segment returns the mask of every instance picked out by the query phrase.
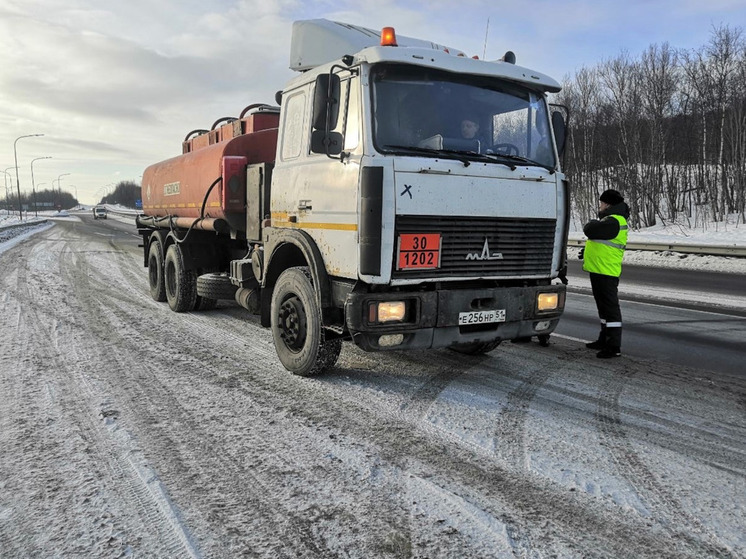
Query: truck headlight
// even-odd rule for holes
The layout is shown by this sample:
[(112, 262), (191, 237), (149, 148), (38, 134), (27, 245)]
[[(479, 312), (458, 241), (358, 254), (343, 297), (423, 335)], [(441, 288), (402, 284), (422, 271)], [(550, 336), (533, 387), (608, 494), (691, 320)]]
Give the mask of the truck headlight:
[(537, 296), (537, 310), (540, 312), (555, 310), (558, 308), (559, 302), (559, 293), (539, 293)]
[(406, 305), (405, 301), (377, 301), (369, 303), (369, 312), (368, 316), (369, 322), (374, 323), (401, 322), (405, 319), (406, 313)]

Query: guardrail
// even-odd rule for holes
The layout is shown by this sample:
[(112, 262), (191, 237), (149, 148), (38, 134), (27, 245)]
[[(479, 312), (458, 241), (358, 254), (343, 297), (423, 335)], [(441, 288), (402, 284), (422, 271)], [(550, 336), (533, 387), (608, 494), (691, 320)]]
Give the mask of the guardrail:
[[(667, 251), (705, 255), (724, 256), (730, 256), (746, 258), (746, 247), (723, 245), (706, 245), (657, 243), (653, 242), (628, 242), (626, 246), (628, 250), (657, 251)], [(569, 246), (583, 247), (586, 244), (584, 240), (573, 239), (568, 241)]]
[(0, 230), (20, 228), (21, 227), (25, 227), (34, 226), (46, 223), (49, 221), (46, 219), (41, 219), (43, 220), (38, 220), (22, 222), (16, 222), (8, 225), (4, 225), (0, 224)]
[(131, 217), (133, 220), (138, 215), (143, 212), (140, 210), (121, 208), (117, 207), (113, 208), (107, 205), (106, 206), (107, 213), (116, 215), (124, 217)]

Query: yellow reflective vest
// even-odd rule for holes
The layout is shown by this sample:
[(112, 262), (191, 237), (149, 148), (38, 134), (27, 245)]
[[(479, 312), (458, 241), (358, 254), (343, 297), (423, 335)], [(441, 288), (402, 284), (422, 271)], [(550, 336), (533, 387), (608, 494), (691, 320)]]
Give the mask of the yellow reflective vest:
[(585, 243), (583, 270), (588, 272), (617, 277), (621, 276), (621, 268), (625, 247), (626, 249), (628, 227), (626, 219), (622, 216), (614, 214), (608, 216), (617, 220), (620, 226), (618, 234), (614, 239), (608, 240), (589, 240)]

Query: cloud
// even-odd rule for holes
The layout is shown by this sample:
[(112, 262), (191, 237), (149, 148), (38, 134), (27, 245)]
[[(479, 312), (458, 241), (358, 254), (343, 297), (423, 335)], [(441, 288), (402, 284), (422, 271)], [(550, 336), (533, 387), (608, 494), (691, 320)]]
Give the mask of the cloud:
[(220, 116), (237, 116), (247, 104), (273, 101), (275, 93), (294, 75), (288, 68), (292, 20), (324, 17), (377, 29), (391, 25), (401, 34), (429, 40), (483, 56), (488, 17), (487, 59), (497, 59), (508, 49), (516, 51), (518, 62), (558, 78), (584, 65), (591, 65), (626, 48), (633, 56), (652, 43), (668, 40), (672, 46), (694, 47), (705, 43), (713, 22), (746, 21), (742, 0), (713, 0), (705, 4), (690, 0), (660, 0), (656, 1), (568, 0), (559, 5), (552, 0), (535, 0), (529, 5), (503, 0), (474, 0), (458, 3), (451, 0), (273, 0), (128, 0), (120, 3), (95, 0), (4, 0), (0, 13), (0, 162), (13, 162), (13, 140), (23, 134), (42, 132), (46, 137), (22, 142), (19, 157), (22, 182), (31, 157), (55, 156), (43, 166), (51, 171), (70, 172), (61, 165), (74, 165), (80, 191), (85, 191), (83, 176), (90, 176), (91, 188), (110, 176), (137, 177), (145, 165), (180, 153), (180, 142), (188, 130), (208, 127)]

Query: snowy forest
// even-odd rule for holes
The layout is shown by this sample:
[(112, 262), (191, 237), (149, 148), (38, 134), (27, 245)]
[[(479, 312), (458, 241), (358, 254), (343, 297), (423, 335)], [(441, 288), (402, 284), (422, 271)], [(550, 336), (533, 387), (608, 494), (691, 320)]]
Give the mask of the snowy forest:
[(741, 27), (719, 26), (712, 29), (708, 42), (698, 49), (680, 50), (667, 44), (653, 44), (636, 57), (624, 52), (591, 68), (584, 68), (564, 79), (563, 90), (552, 100), (570, 110), (570, 134), (563, 167), (571, 183), (574, 211), (583, 221), (596, 216), (598, 195), (604, 188), (617, 188), (632, 208), (631, 224), (634, 228), (675, 221), (694, 226), (707, 222), (719, 222), (736, 213), (741, 223), (746, 223), (746, 42)]
[[(26, 211), (57, 209), (70, 209), (80, 203), (72, 193), (56, 189), (43, 189), (21, 194), (21, 207)], [(132, 181), (121, 181), (99, 200), (99, 204), (119, 204), (131, 208), (136, 208), (136, 200), (140, 198), (140, 185)], [(16, 211), (18, 207), (18, 196), (13, 193), (12, 189), (6, 188), (6, 196), (0, 206), (10, 211)]]

